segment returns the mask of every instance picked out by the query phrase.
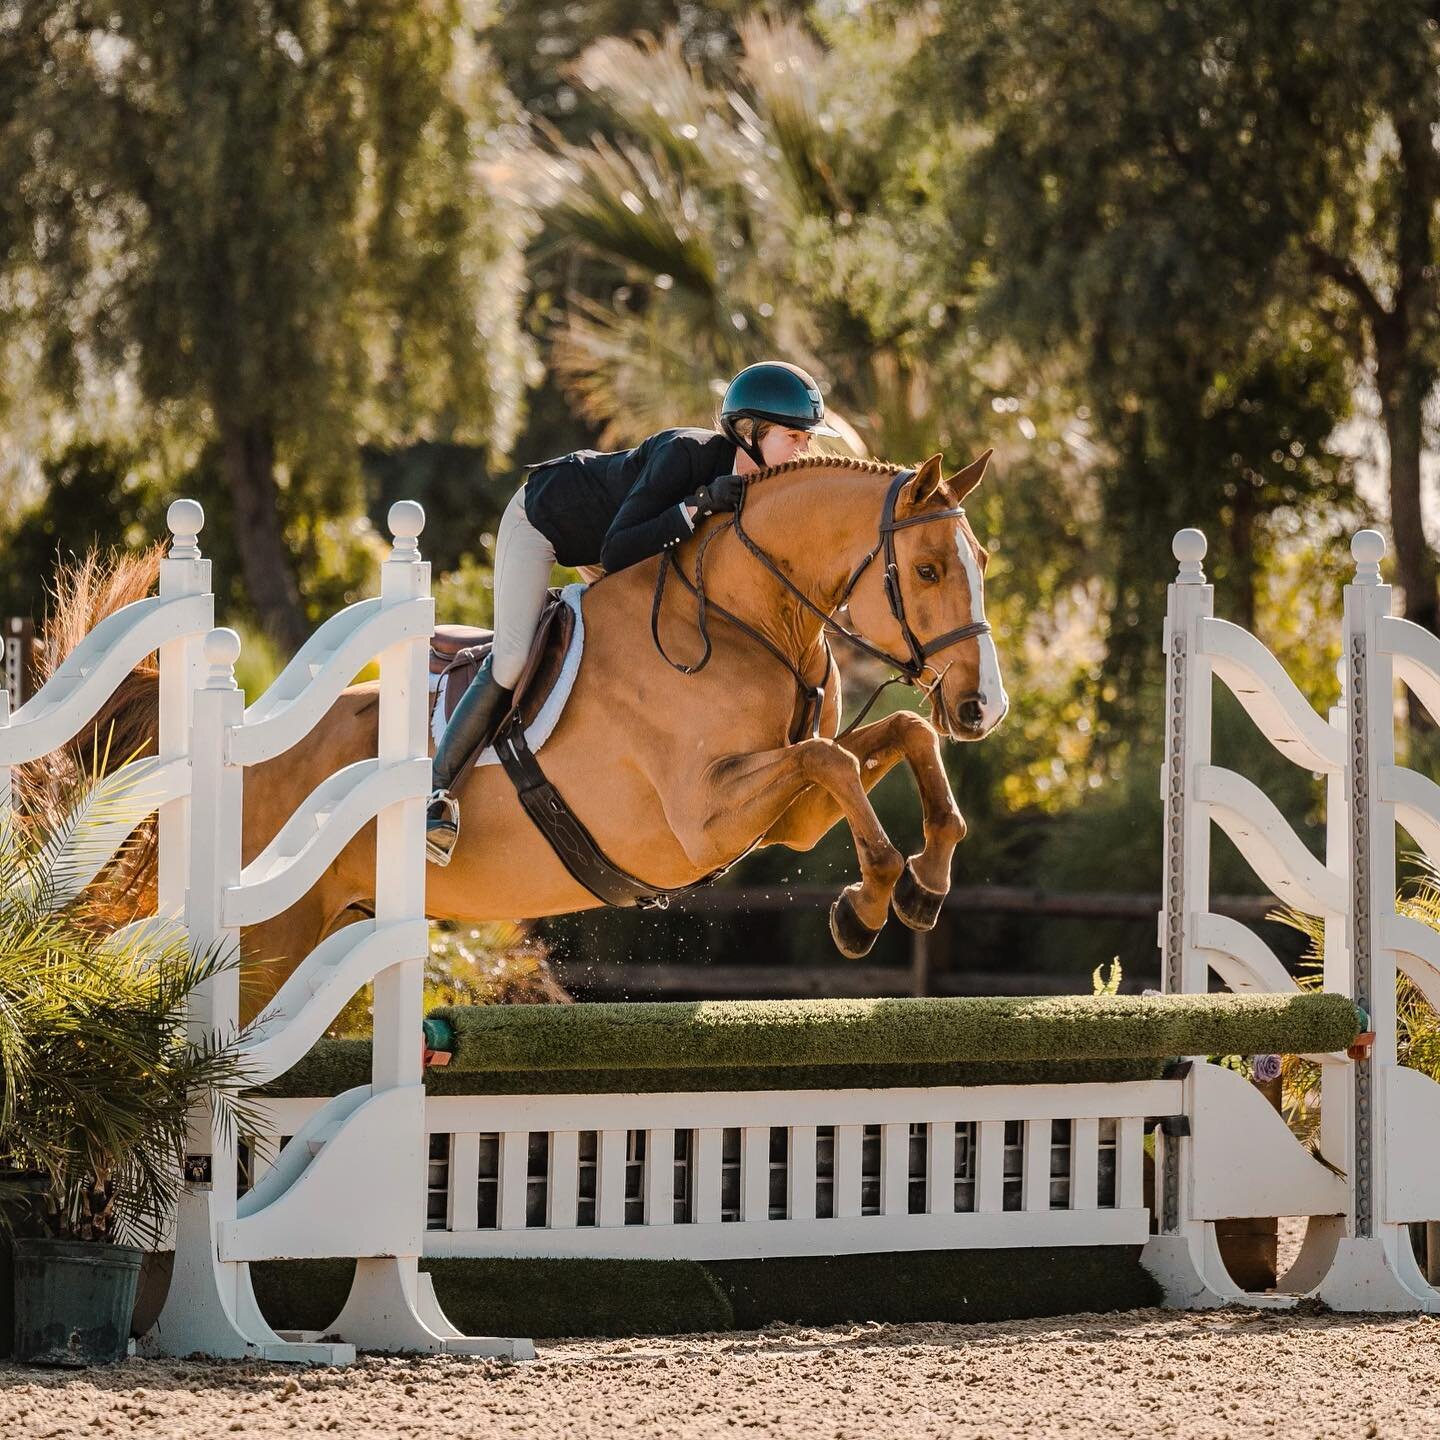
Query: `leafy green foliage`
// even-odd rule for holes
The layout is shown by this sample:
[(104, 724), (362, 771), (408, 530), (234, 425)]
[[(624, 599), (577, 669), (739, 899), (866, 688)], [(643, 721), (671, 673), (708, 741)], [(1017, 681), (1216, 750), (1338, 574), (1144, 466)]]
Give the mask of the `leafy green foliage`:
[[(41, 1203), (33, 1217), (53, 1237), (154, 1245), (160, 1243), (175, 1205), (187, 1142), (187, 1118), (193, 1104), (209, 1102), (226, 1132), (240, 1125), (255, 1129), (254, 1105), (226, 1089), (242, 1081), (245, 1065), (237, 1047), (244, 1035), (187, 1037), (184, 1023), (188, 998), (238, 963), (232, 955), (192, 952), (182, 931), (158, 921), (120, 931), (107, 930), (108, 909), (103, 892), (87, 885), (108, 848), (104, 828), (131, 805), (130, 782), (116, 771), (75, 796), (63, 822), (47, 831), (7, 808), (0, 817), (0, 1173), (38, 1171), (45, 1177)], [(14, 1216), (0, 1208), (0, 1223)]]

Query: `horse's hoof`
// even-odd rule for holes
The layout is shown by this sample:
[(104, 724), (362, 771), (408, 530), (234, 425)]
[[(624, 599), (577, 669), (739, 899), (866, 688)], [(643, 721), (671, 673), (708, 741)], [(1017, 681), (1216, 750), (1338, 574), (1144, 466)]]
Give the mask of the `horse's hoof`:
[(865, 925), (858, 916), (848, 893), (842, 892), (830, 909), (830, 928), (833, 940), (842, 954), (850, 959), (861, 959), (870, 952), (880, 931)]
[(916, 879), (911, 865), (908, 861), (892, 894), (891, 901), (894, 914), (906, 926), (915, 931), (928, 931), (935, 928), (946, 894), (931, 890)]

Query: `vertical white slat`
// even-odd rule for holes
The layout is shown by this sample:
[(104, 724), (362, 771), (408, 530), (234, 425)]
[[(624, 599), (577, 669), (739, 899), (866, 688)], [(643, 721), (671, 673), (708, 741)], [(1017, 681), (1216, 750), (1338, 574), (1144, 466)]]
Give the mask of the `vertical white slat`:
[[(415, 1041), (424, 1018), (424, 962), (428, 952), (428, 940), (413, 953), (394, 955), (394, 962), (374, 974), (372, 982), (372, 1074), (377, 1090), (423, 1083), (422, 1051)], [(429, 756), (428, 671), (429, 643), (420, 634), (391, 646), (378, 655), (379, 683), (376, 755), (382, 767), (423, 761)], [(374, 916), (377, 925), (426, 917), (425, 799), (419, 796), (384, 806), (376, 816)], [(391, 555), (381, 566), (381, 605), (384, 610), (421, 602), (430, 607), (430, 565), (421, 559), (417, 538), (424, 526), (424, 512), (414, 501), (398, 501), (390, 509), (387, 521), (394, 537)]]
[(498, 1197), (498, 1228), (504, 1230), (524, 1228), (526, 1224), (526, 1201), (529, 1131), (504, 1131), (500, 1137), (500, 1163)]
[(909, 1123), (887, 1123), (881, 1126), (881, 1212), (886, 1215), (902, 1215), (908, 1213), (908, 1173)]
[(742, 1160), (741, 1173), (742, 1199), (741, 1214), (744, 1222), (765, 1221), (769, 1219), (769, 1160), (770, 1130), (768, 1126), (746, 1126), (742, 1133)]
[[(190, 750), (194, 690), (204, 681), (201, 634), (192, 634), (164, 643), (158, 651), (158, 717), (157, 757), (161, 763), (187, 756)], [(173, 537), (167, 554), (160, 564), (159, 593), (162, 600), (210, 594), (210, 561), (203, 559), (197, 541), (204, 522), (203, 508), (194, 500), (182, 499), (171, 503), (165, 519)], [(191, 798), (188, 794), (161, 807), (158, 812), (157, 915), (178, 916), (183, 911), (189, 880), (188, 854)], [(210, 601), (207, 629), (214, 624), (213, 596)]]
[(1201, 563), (1205, 552), (1205, 538), (1192, 530), (1177, 533), (1172, 548), (1180, 567), (1175, 582), (1168, 587), (1164, 642), (1166, 679), (1164, 760), (1160, 776), (1164, 814), (1162, 868), (1163, 884), (1160, 937), (1162, 950), (1161, 987), (1165, 993), (1205, 993), (1208, 987), (1208, 959), (1195, 943), (1195, 920), (1210, 910), (1211, 816), (1209, 806), (1194, 799), (1196, 768), (1209, 764), (1212, 756), (1213, 671), (1201, 640), (1202, 628), (1213, 613), (1213, 588), (1206, 582)]
[(452, 1231), (468, 1231), (478, 1228), (478, 1180), (480, 1145), (479, 1132), (458, 1132), (451, 1135), (448, 1170), (447, 1228)]
[(674, 1155), (674, 1132), (673, 1127), (647, 1130), (644, 1176), (644, 1212), (646, 1225), (668, 1225), (673, 1223), (674, 1215), (675, 1174)]
[(977, 1198), (976, 1209), (978, 1213), (998, 1213), (1003, 1210), (1004, 1188), (1004, 1140), (1005, 1122), (1001, 1120), (983, 1120), (978, 1123), (977, 1186)]
[(1126, 1117), (1119, 1120), (1117, 1126), (1117, 1207), (1123, 1209), (1137, 1209), (1143, 1207), (1143, 1170), (1144, 1150), (1143, 1119), (1139, 1117)]
[(623, 1226), (625, 1222), (625, 1182), (627, 1130), (606, 1129), (600, 1131), (597, 1140), (597, 1225), (602, 1228)]
[(816, 1213), (816, 1126), (790, 1126), (787, 1186), (787, 1218), (794, 1220), (814, 1220)]
[(1083, 1118), (1072, 1121), (1070, 1208), (1074, 1210), (1093, 1210), (1098, 1206), (1099, 1118)]
[(834, 1204), (833, 1213), (836, 1218), (851, 1218), (861, 1216), (862, 1203), (863, 1125), (836, 1125), (834, 1129)]
[(955, 1174), (955, 1121), (930, 1122), (927, 1135), (926, 1190), (926, 1214), (954, 1214)]
[[(186, 861), (185, 925), (191, 944), (197, 948), (239, 946), (239, 929), (225, 924), (226, 895), (239, 885), (242, 867), (243, 767), (227, 763), (228, 737), (243, 722), (244, 698), (234, 678), (234, 664), (240, 653), (240, 639), (234, 632), (222, 629), (209, 632), (203, 641), (206, 663), (204, 686), (192, 696), (190, 849)], [(234, 1134), (215, 1122), (213, 1109), (201, 1102), (190, 1110), (187, 1122), (186, 1155), (211, 1155), (214, 1188), (203, 1202), (207, 1225), (236, 1218)], [(239, 978), (236, 966), (211, 974), (188, 998), (186, 1022), (188, 1039), (195, 1045), (208, 1045), (213, 1032), (227, 1033), (239, 1023)], [(211, 1264), (212, 1233), (206, 1242), (204, 1265)], [(227, 1284), (235, 1284), (236, 1271), (226, 1263)], [(181, 1293), (172, 1285), (172, 1298)]]
[(548, 1226), (552, 1229), (573, 1229), (577, 1223), (579, 1178), (579, 1132), (574, 1130), (552, 1132), (550, 1140), (548, 1190)]
[(717, 1126), (695, 1130), (691, 1179), (694, 1222), (698, 1224), (719, 1223), (721, 1218), (721, 1201), (723, 1130)]
[(1024, 1123), (1024, 1149), (1022, 1191), (1022, 1207), (1025, 1211), (1042, 1212), (1049, 1209), (1050, 1161), (1051, 1157), (1051, 1121), (1047, 1119), (1030, 1119)]

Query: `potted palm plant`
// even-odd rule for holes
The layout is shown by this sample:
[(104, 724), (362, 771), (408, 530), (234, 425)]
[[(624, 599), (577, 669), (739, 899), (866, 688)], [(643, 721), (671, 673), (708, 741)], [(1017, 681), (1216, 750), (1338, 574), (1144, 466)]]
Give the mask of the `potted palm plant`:
[(125, 884), (125, 845), (115, 854), (114, 835), (128, 831), (138, 804), (121, 771), (95, 781), (50, 825), (0, 807), (0, 1230), (13, 1235), (15, 1359), (31, 1363), (80, 1365), (117, 1360), (126, 1354), (142, 1252), (164, 1242), (176, 1204), (190, 1112), (198, 1104), (211, 1104), (224, 1127), (253, 1120), (236, 1096), (243, 1073), (240, 1035), (188, 1038), (184, 1020), (189, 996), (235, 959), (222, 953), (194, 953), (179, 927), (153, 922), (114, 927)]

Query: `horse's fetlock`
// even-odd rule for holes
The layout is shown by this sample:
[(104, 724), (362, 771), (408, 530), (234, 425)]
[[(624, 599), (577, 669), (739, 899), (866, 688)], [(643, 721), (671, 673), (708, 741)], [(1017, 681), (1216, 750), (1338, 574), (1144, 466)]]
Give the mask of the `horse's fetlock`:
[(870, 871), (873, 878), (888, 889), (893, 888), (898, 881), (904, 869), (905, 859), (901, 852), (892, 845), (877, 846), (870, 856)]

